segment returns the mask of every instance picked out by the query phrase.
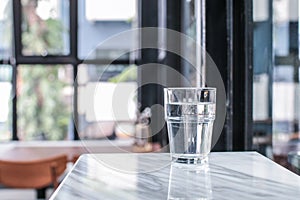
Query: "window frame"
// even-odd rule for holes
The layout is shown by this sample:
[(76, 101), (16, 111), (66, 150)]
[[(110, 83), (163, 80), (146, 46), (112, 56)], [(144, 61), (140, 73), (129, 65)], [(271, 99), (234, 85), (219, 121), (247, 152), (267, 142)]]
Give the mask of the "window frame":
[[(226, 55), (227, 60), (225, 65), (219, 67), (226, 89), (228, 103), (227, 108), (227, 116), (223, 131), (224, 131), (222, 142), (227, 144), (216, 150), (250, 150), (252, 147), (252, 71), (252, 26), (251, 22), (252, 18), (252, 2), (245, 0), (206, 0), (207, 8), (207, 16), (213, 13), (214, 8), (218, 8), (226, 14), (226, 26), (219, 27), (215, 26), (217, 21), (220, 20), (217, 15), (211, 15), (207, 25), (209, 27), (219, 28), (218, 34), (226, 35), (222, 48), (217, 51), (218, 46), (208, 42), (218, 35), (215, 28), (208, 30), (207, 48), (209, 53), (216, 55), (213, 59), (217, 62), (224, 62), (221, 57), (217, 56), (221, 54)], [(83, 60), (78, 59), (78, 36), (77, 32), (78, 26), (78, 1), (69, 0), (70, 10), (70, 38), (70, 54), (62, 56), (26, 56), (22, 55), (21, 30), (21, 17), (22, 13), (21, 0), (13, 0), (13, 36), (14, 34), (13, 54), (12, 58), (5, 60), (0, 60), (0, 63), (13, 65), (13, 76), (12, 78), (13, 90), (16, 91), (16, 81), (18, 64), (70, 64), (73, 66), (74, 88), (74, 103), (73, 114), (75, 122), (74, 125), (74, 140), (79, 140), (79, 138), (76, 127), (78, 116), (77, 108), (78, 98), (78, 84), (76, 81), (78, 70), (78, 66)], [(178, 3), (181, 4), (181, 0), (176, 3), (172, 0), (158, 0), (150, 3), (146, 0), (141, 0), (138, 4), (139, 22), (139, 27), (158, 26), (158, 20), (154, 17), (151, 18), (147, 17), (147, 13), (155, 16), (153, 12), (148, 12), (150, 7), (157, 15), (158, 6), (162, 1), (166, 1), (167, 13), (167, 19), (171, 20), (167, 24), (168, 29), (172, 25), (172, 16), (178, 17)], [(12, 140), (18, 140), (17, 125), (17, 96), (15, 95), (12, 100)], [(144, 51), (141, 58), (159, 62), (157, 63), (173, 62), (171, 58), (167, 56), (163, 59), (159, 60), (156, 52)], [(115, 60), (112, 64), (142, 64), (142, 60), (138, 58), (134, 61), (126, 59), (122, 60)], [(142, 102), (142, 108), (151, 104), (147, 99), (147, 90), (145, 90), (138, 96)], [(85, 63), (92, 63), (103, 64), (108, 63), (104, 58), (97, 60), (84, 60)], [(156, 138), (160, 143), (167, 143), (167, 137), (163, 135)], [(159, 97), (159, 92), (154, 89), (157, 96)], [(177, 25), (173, 24), (175, 29)]]
[[(17, 85), (16, 78), (17, 80), (17, 71), (18, 65), (34, 65), (38, 64), (49, 65), (57, 65), (61, 64), (63, 65), (70, 64), (73, 68), (73, 86), (74, 90), (73, 101), (73, 115), (74, 119), (73, 136), (74, 140), (80, 140), (77, 130), (78, 118), (78, 110), (77, 106), (78, 102), (78, 84), (76, 79), (78, 72), (78, 65), (83, 63), (87, 64), (91, 63), (96, 64), (106, 64), (108, 63), (106, 59), (83, 60), (78, 58), (78, 32), (77, 34), (78, 26), (78, 1), (69, 0), (69, 11), (70, 19), (69, 23), (70, 33), (69, 42), (70, 44), (69, 55), (52, 55), (40, 56), (36, 55), (32, 56), (27, 56), (22, 54), (22, 9), (21, 0), (13, 0), (13, 32), (14, 36), (13, 47), (14, 52), (13, 53), (12, 59), (6, 61), (4, 60), (0, 60), (0, 63), (7, 63), (13, 66), (13, 76), (12, 78), (13, 90), (16, 91)], [(12, 140), (19, 140), (17, 126), (18, 128), (17, 113), (18, 110), (17, 105), (18, 98), (15, 94), (12, 100)], [(119, 59), (112, 62), (112, 64), (129, 64), (133, 62), (128, 59)]]

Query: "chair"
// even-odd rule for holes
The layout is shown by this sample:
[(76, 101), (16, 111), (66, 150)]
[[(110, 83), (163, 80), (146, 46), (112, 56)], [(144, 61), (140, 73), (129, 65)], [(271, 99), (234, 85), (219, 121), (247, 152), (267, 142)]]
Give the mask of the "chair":
[(54, 157), (39, 160), (31, 161), (8, 161), (0, 160), (0, 183), (5, 186), (13, 188), (33, 188), (37, 189), (37, 198), (45, 198), (45, 194), (46, 188), (53, 184), (55, 190), (58, 186), (58, 179), (64, 172), (66, 168), (67, 160), (67, 155), (61, 155)]
[(74, 155), (72, 159), (72, 163), (75, 164), (78, 159), (79, 159), (80, 155)]

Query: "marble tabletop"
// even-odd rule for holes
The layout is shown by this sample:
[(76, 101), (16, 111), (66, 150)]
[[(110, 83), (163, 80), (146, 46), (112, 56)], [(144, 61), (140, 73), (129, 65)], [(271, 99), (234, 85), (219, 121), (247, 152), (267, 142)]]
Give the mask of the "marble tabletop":
[(161, 153), (133, 154), (134, 153), (122, 154), (86, 154), (81, 156), (59, 187), (53, 194), (50, 199), (54, 200), (77, 199), (141, 199), (145, 200), (149, 199), (153, 200), (160, 199), (227, 199), (282, 199), (289, 200), (300, 199), (300, 176), (297, 175), (278, 165), (269, 159), (255, 152), (214, 152), (209, 155), (209, 164), (200, 166), (172, 163), (169, 154)]

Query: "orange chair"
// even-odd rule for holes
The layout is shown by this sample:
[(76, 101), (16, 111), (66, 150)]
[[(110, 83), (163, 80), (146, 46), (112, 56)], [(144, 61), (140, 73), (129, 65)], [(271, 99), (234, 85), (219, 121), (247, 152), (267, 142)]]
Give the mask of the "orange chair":
[(74, 155), (72, 159), (72, 163), (75, 164), (78, 159), (79, 159), (80, 155)]
[(62, 155), (45, 159), (31, 161), (8, 161), (0, 160), (0, 183), (5, 186), (13, 188), (33, 188), (37, 189), (38, 193), (38, 198), (45, 198), (45, 189), (52, 184), (55, 190), (58, 186), (58, 178), (62, 175), (66, 168), (67, 160), (67, 155)]

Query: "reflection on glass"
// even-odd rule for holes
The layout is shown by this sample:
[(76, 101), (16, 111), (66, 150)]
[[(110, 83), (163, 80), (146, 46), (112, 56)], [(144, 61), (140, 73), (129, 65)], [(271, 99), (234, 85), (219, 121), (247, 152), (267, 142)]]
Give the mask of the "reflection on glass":
[(23, 13), (22, 18), (22, 42), (23, 46), (22, 53), (29, 56), (34, 55), (42, 56), (51, 55), (65, 55), (69, 54), (69, 1), (63, 0), (21, 0)]
[(44, 65), (28, 66), (23, 65), (18, 67), (17, 87), (18, 101), (18, 136), (20, 140), (62, 140), (70, 138), (73, 134), (73, 120), (71, 112), (72, 111), (73, 83), (73, 72), (71, 66), (46, 66)]
[(11, 138), (12, 128), (12, 119), (12, 112), (11, 114), (12, 108), (11, 104), (12, 90), (12, 86), (11, 82), (12, 78), (12, 67), (7, 65), (0, 65), (0, 116), (0, 141), (6, 141), (10, 139)]
[(179, 199), (183, 200), (194, 199), (204, 200), (209, 199), (213, 199), (212, 188), (211, 177), (209, 167), (208, 165), (197, 168), (194, 166), (188, 166), (184, 164), (172, 163), (170, 170), (169, 184), (168, 195), (168, 199)]
[(137, 72), (135, 66), (121, 65), (89, 65), (83, 64), (79, 66), (77, 80), (79, 85), (78, 90), (78, 108), (79, 122), (77, 128), (81, 139), (96, 139), (107, 138), (111, 139), (120, 138), (129, 138), (133, 136), (135, 129), (134, 125), (136, 116), (136, 104)]
[[(114, 0), (106, 1), (108, 0), (78, 0), (78, 7), (79, 10), (78, 15), (78, 48), (79, 59), (84, 59), (88, 56), (89, 59), (108, 59), (120, 54), (121, 53), (128, 53), (132, 49), (132, 45), (136, 43), (137, 39), (134, 35), (131, 37), (121, 41), (114, 40), (108, 44), (102, 43), (113, 36), (125, 31), (128, 31), (134, 27), (136, 27), (137, 15), (137, 0), (124, 0), (120, 1)], [(124, 55), (123, 58), (128, 59), (128, 55)]]
[(0, 60), (3, 59), (8, 59), (12, 52), (12, 1), (8, 0), (1, 0), (0, 3), (0, 49)]

